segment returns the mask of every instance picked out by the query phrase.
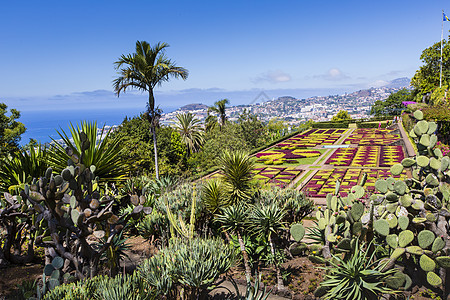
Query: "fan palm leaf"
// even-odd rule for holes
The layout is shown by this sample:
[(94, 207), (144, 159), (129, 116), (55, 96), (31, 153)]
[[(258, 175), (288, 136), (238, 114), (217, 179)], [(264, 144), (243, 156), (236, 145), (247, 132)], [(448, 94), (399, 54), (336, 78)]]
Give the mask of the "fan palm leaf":
[(194, 115), (190, 113), (182, 113), (176, 115), (177, 120), (175, 126), (176, 129), (179, 133), (181, 137), (182, 141), (187, 147), (189, 153), (194, 153), (199, 151), (203, 144), (205, 140), (204, 139), (202, 128), (200, 122)]

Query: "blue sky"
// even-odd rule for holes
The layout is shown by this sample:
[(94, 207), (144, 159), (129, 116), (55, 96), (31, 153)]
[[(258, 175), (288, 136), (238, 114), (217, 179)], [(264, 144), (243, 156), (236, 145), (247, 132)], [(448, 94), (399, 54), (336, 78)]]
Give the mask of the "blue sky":
[[(377, 85), (399, 77), (411, 77), (420, 65), (420, 55), (423, 49), (440, 40), (442, 9), (450, 11), (450, 6), (441, 0), (423, 1), (386, 0), (374, 1), (178, 1), (174, 0), (162, 1), (60, 1), (2, 1), (0, 15), (0, 100), (23, 111), (72, 109), (73, 107), (88, 106), (95, 109), (105, 107), (121, 109), (125, 106), (145, 107), (146, 96), (134, 95), (117, 99), (112, 94), (112, 81), (116, 75), (113, 63), (120, 55), (133, 52), (136, 40), (145, 40), (151, 43), (163, 41), (171, 44), (166, 54), (191, 72), (187, 81), (176, 80), (166, 83), (158, 90), (156, 101), (165, 107), (174, 107), (193, 102), (211, 103), (223, 97), (229, 97), (232, 104), (247, 103), (261, 91), (266, 91), (270, 97), (284, 96), (288, 93), (299, 98), (317, 93), (352, 91)], [(447, 37), (450, 21), (443, 32)]]

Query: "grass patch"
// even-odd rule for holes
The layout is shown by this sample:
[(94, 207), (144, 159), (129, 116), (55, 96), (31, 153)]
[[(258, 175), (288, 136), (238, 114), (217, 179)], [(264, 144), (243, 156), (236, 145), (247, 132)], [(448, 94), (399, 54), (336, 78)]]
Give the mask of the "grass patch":
[(323, 166), (310, 166), (310, 168), (321, 168)]
[(317, 164), (321, 164), (326, 158), (328, 158), (329, 155), (327, 154), (332, 154), (330, 153), (334, 150), (332, 149), (327, 149), (323, 151), (331, 151), (325, 154), (327, 155), (323, 155), (323, 153), (321, 158), (317, 163)]
[(295, 187), (297, 187), (301, 184), (302, 184), (305, 179), (313, 172), (314, 172), (314, 170), (310, 170), (308, 171), (296, 182)]

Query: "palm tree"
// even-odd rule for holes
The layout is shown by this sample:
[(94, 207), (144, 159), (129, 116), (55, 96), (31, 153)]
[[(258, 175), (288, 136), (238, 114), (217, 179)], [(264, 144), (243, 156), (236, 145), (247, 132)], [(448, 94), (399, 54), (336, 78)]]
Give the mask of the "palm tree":
[(250, 284), (251, 276), (251, 268), (250, 268), (248, 255), (242, 237), (244, 230), (248, 223), (248, 214), (246, 208), (243, 204), (238, 204), (236, 205), (230, 206), (223, 209), (221, 213), (215, 216), (216, 222), (221, 223), (223, 230), (233, 232), (237, 235), (240, 247), (243, 257), (246, 275), (247, 284)]
[(225, 109), (226, 111), (226, 105), (229, 104), (229, 100), (227, 99), (221, 99), (223, 100), (216, 101), (214, 104), (214, 106), (208, 108), (208, 113), (211, 112), (213, 112), (217, 114), (218, 115), (219, 123), (221, 127), (224, 126), (227, 119)]
[(280, 208), (274, 203), (264, 206), (254, 206), (254, 207), (250, 214), (249, 222), (249, 231), (256, 235), (267, 239), (270, 245), (272, 257), (277, 274), (277, 286), (278, 290), (284, 289), (283, 278), (282, 280), (281, 271), (279, 265), (276, 261), (276, 256), (274, 242), (274, 236), (278, 235), (278, 231), (279, 232), (284, 229), (283, 219), (285, 215), (285, 210)]
[(219, 164), (222, 175), (222, 180), (225, 184), (226, 190), (229, 197), (229, 201), (233, 204), (250, 198), (252, 189), (251, 181), (252, 179), (252, 171), (254, 167), (254, 161), (246, 153), (238, 151), (234, 152), (226, 151), (219, 157)]
[(165, 48), (170, 46), (166, 43), (159, 42), (152, 48), (149, 43), (142, 41), (136, 41), (136, 53), (121, 56), (114, 64), (116, 69), (119, 70), (119, 77), (113, 81), (113, 86), (118, 98), (121, 92), (125, 92), (127, 88), (134, 88), (149, 94), (148, 107), (149, 117), (153, 138), (154, 146), (155, 164), (156, 178), (159, 179), (158, 161), (157, 151), (156, 132), (155, 128), (158, 120), (158, 109), (155, 109), (155, 100), (153, 92), (154, 88), (161, 85), (172, 77), (177, 78), (187, 79), (188, 75), (188, 71), (181, 67), (176, 66), (174, 62), (165, 56)]
[(198, 152), (202, 146), (204, 142), (203, 132), (201, 127), (200, 122), (194, 115), (189, 112), (187, 113), (182, 113), (176, 115), (177, 120), (175, 126), (180, 135), (183, 142), (187, 147), (188, 151), (188, 154)]

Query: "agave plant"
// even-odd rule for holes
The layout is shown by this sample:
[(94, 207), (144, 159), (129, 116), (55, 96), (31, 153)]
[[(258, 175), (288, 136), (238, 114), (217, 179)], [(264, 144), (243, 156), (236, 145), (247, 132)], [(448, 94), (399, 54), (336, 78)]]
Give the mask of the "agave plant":
[(323, 297), (323, 299), (353, 299), (357, 300), (374, 299), (379, 299), (380, 295), (385, 294), (392, 294), (395, 292), (385, 285), (386, 279), (396, 273), (396, 269), (391, 269), (387, 271), (382, 270), (386, 264), (374, 259), (375, 252), (368, 256), (369, 251), (365, 250), (357, 245), (360, 243), (355, 243), (355, 250), (351, 255), (350, 259), (346, 260), (338, 256), (333, 256), (334, 260), (328, 260), (331, 266), (330, 270), (331, 274), (327, 275), (316, 292), (316, 296)]
[[(127, 175), (129, 170), (125, 161), (119, 159), (120, 145), (120, 138), (110, 139), (111, 128), (107, 131), (104, 125), (97, 133), (97, 123), (82, 121), (79, 125), (75, 126), (70, 124), (71, 137), (63, 130), (57, 131), (63, 142), (64, 146), (53, 139), (53, 143), (52, 152), (49, 156), (49, 160), (52, 167), (56, 172), (61, 172), (67, 165), (68, 160), (75, 156), (77, 161), (73, 161), (74, 164), (82, 163), (86, 166), (95, 165), (95, 175), (100, 177), (102, 182), (124, 180)], [(82, 141), (87, 138), (89, 143), (85, 144), (85, 149), (82, 149)], [(84, 156), (80, 155), (84, 150)], [(68, 153), (65, 148), (70, 149)]]

